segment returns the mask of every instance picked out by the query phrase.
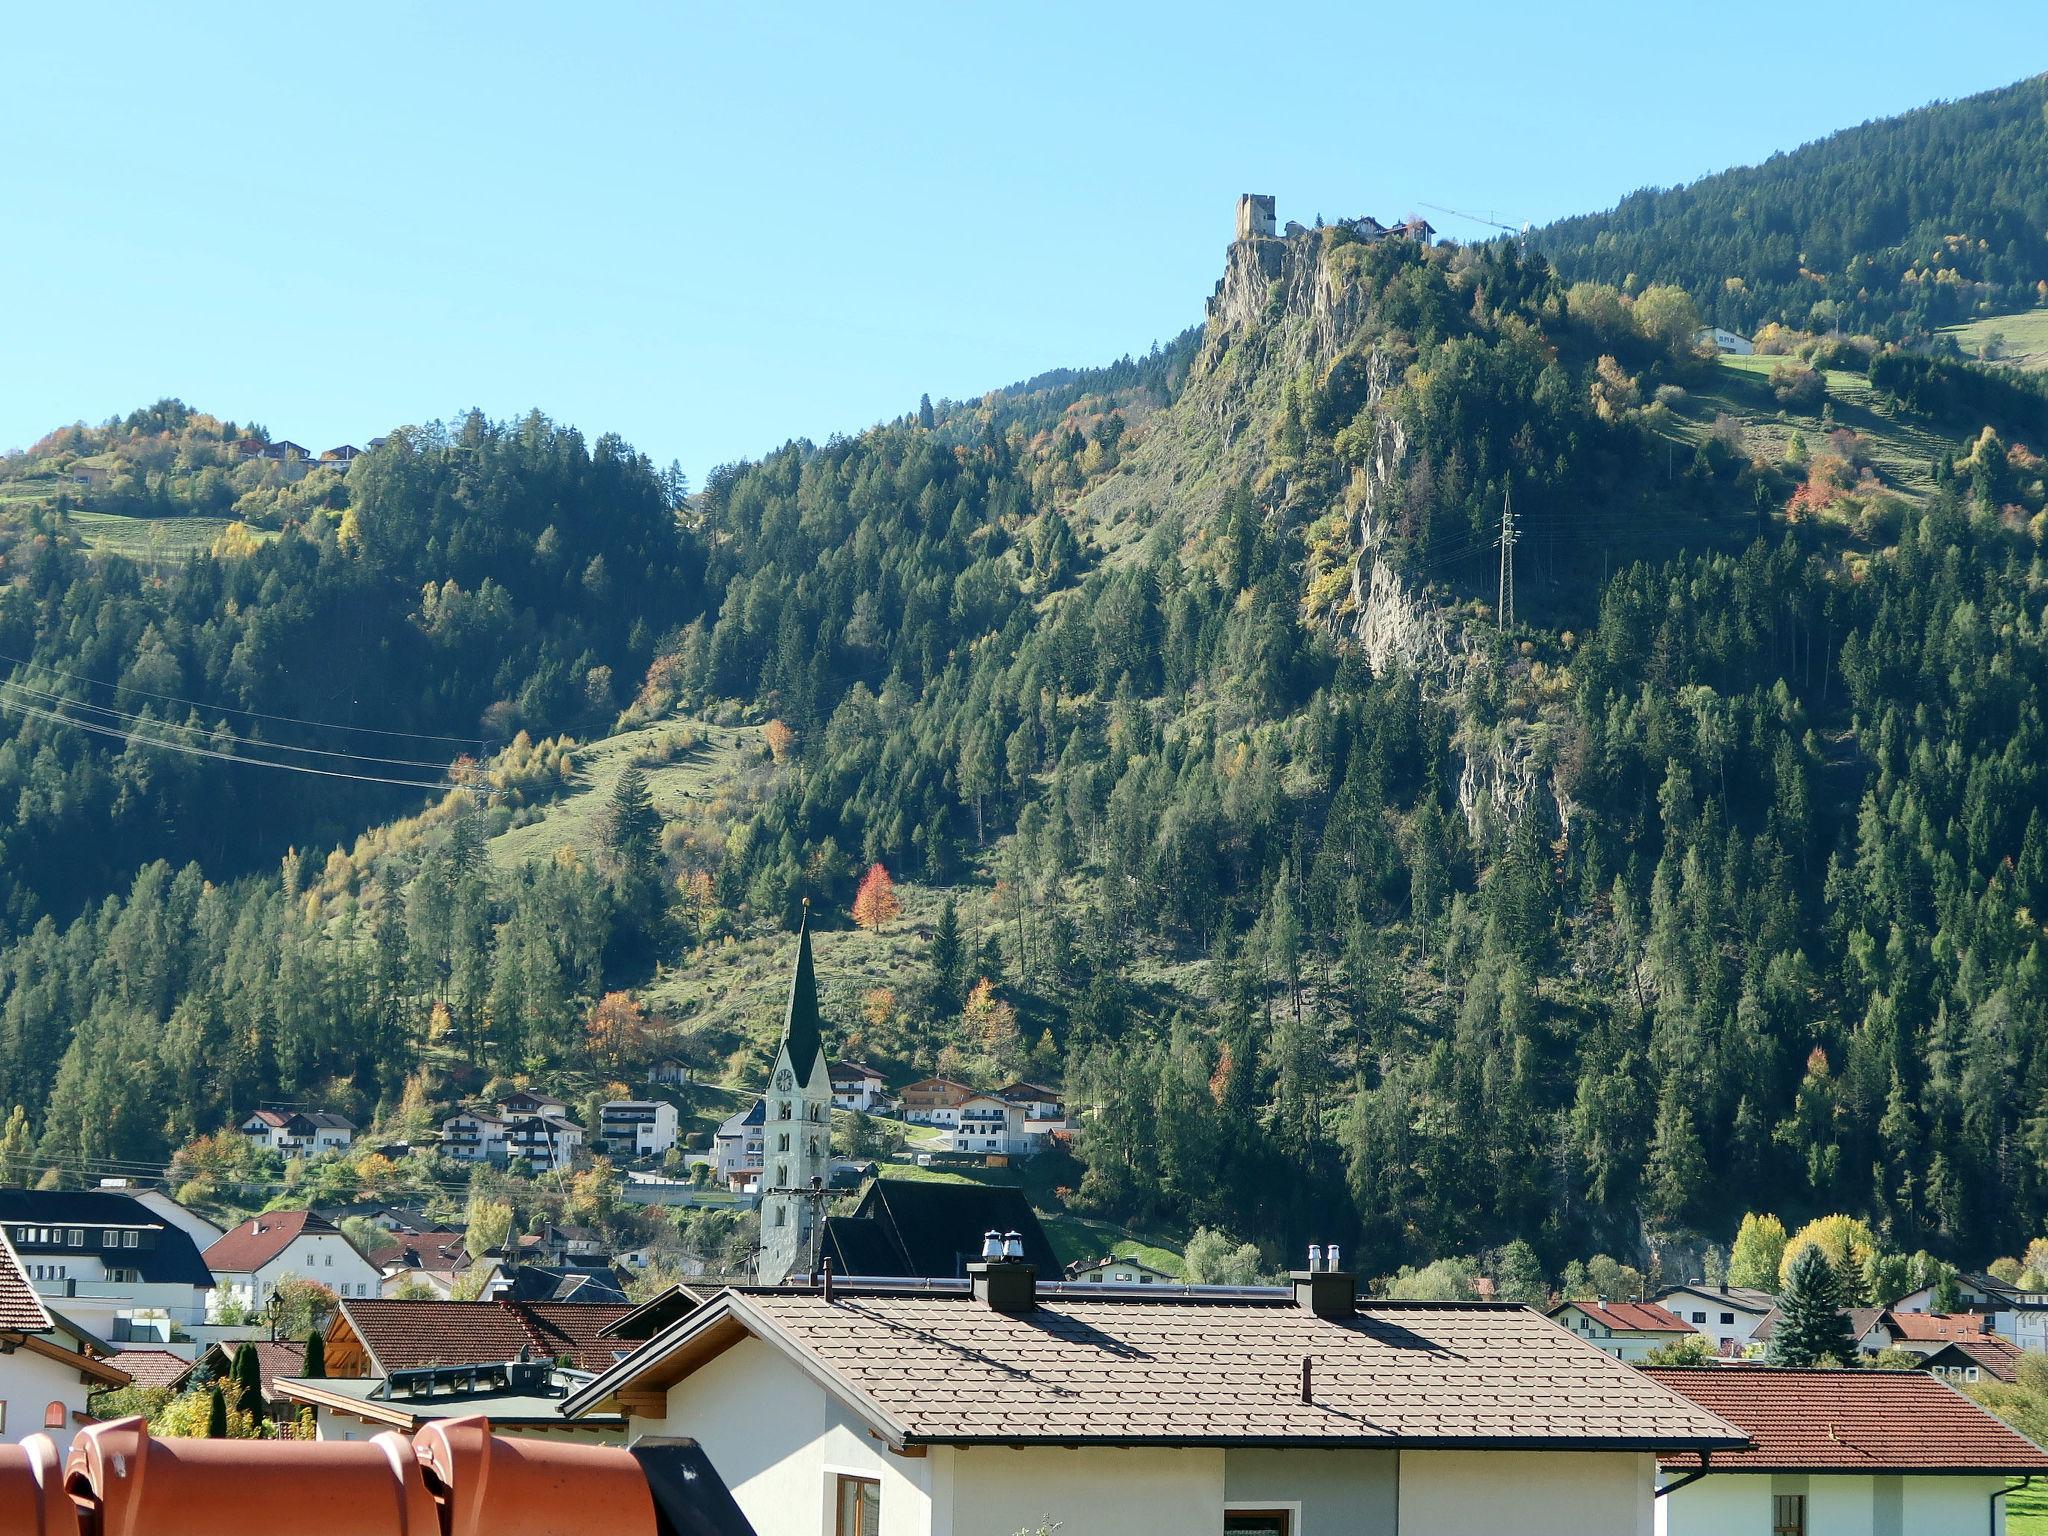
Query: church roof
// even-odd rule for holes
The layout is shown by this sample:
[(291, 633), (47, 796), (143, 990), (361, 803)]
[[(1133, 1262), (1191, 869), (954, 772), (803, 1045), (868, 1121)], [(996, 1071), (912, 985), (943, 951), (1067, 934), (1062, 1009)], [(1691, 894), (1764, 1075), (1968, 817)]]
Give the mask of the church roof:
[(812, 951), (808, 930), (808, 909), (807, 905), (799, 932), (798, 950), (792, 978), (783, 1038), (793, 1064), (807, 1082), (810, 1070), (823, 1051)]

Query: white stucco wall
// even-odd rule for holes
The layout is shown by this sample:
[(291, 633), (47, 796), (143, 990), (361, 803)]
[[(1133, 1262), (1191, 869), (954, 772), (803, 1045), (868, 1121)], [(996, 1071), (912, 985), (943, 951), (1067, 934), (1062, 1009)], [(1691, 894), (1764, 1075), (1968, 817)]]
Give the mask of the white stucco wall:
[[(48, 1433), (62, 1452), (68, 1448), (76, 1429), (73, 1415), (85, 1411), (88, 1391), (77, 1368), (21, 1348), (0, 1356), (0, 1403), (4, 1403), (4, 1427), (0, 1427), (0, 1443), (17, 1444), (32, 1434)], [(44, 1428), (45, 1409), (52, 1401), (64, 1404), (63, 1427)]]
[(1473, 1536), (1478, 1533), (1513, 1533), (1517, 1536), (1652, 1536), (1654, 1459), (1650, 1455), (1621, 1453), (1450, 1451), (1401, 1454), (1399, 1536)]
[(1807, 1536), (1974, 1536), (1974, 1532), (2003, 1536), (2004, 1502), (2000, 1502), (1998, 1527), (1993, 1533), (1988, 1518), (1990, 1495), (2007, 1484), (2004, 1478), (1825, 1475), (1804, 1476), (1715, 1474), (1658, 1500), (1656, 1536), (1720, 1536), (1726, 1532), (1770, 1531), (1774, 1493), (1802, 1493), (1807, 1497)]
[(934, 1536), (1009, 1536), (1057, 1523), (1063, 1536), (1220, 1536), (1225, 1495), (1225, 1452), (1220, 1449), (1109, 1447), (977, 1447), (933, 1453), (951, 1464), (951, 1525), (934, 1527)]

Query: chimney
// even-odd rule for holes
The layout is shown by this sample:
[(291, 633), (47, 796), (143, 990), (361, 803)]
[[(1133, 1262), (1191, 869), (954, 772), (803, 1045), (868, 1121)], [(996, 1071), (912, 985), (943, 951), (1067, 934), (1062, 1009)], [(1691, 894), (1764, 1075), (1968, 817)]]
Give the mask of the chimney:
[(981, 1261), (967, 1265), (973, 1297), (995, 1312), (1013, 1316), (1027, 1314), (1036, 1309), (1036, 1268), (1022, 1259), (1022, 1236), (1017, 1233), (1002, 1234), (992, 1230), (985, 1234)]
[(1310, 1247), (1311, 1268), (1290, 1274), (1296, 1305), (1325, 1320), (1343, 1320), (1355, 1316), (1357, 1299), (1356, 1277), (1335, 1267), (1340, 1251), (1333, 1245), (1328, 1249), (1329, 1261), (1327, 1268), (1322, 1265), (1323, 1251), (1318, 1245)]

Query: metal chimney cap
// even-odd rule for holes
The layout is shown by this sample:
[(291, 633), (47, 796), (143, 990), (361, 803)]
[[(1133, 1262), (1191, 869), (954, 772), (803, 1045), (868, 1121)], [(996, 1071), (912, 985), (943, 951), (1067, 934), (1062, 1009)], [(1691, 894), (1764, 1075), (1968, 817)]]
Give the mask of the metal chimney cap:
[(985, 1233), (981, 1250), (981, 1257), (985, 1260), (1000, 1260), (1004, 1254), (1004, 1240), (1002, 1234), (991, 1228)]
[(1022, 1237), (1018, 1231), (1013, 1230), (1004, 1234), (1002, 1241), (1001, 1257), (1008, 1260), (1022, 1260), (1024, 1256)]

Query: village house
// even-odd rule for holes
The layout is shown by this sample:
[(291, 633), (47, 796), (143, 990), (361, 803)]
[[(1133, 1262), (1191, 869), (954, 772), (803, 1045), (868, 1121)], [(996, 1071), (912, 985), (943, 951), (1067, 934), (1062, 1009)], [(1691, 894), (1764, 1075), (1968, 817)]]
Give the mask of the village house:
[[(1881, 1327), (1885, 1308), (1870, 1306), (1843, 1309), (1844, 1326), (1855, 1345), (1859, 1359), (1874, 1354), (1890, 1345), (1890, 1335)], [(1759, 1323), (1751, 1339), (1748, 1353), (1753, 1357), (1759, 1356), (1768, 1350), (1781, 1316), (1780, 1310), (1775, 1306)]]
[(2018, 1380), (2018, 1364), (2024, 1354), (2017, 1345), (2000, 1335), (1995, 1333), (1954, 1339), (1923, 1357), (1922, 1370), (1955, 1383), (1999, 1382), (2009, 1384)]
[(89, 1422), (88, 1399), (91, 1392), (129, 1385), (131, 1378), (104, 1358), (83, 1335), (53, 1314), (28, 1278), (6, 1228), (0, 1226), (0, 1444), (18, 1444), (32, 1434), (48, 1434), (61, 1450), (67, 1448), (78, 1424)]
[(537, 1173), (565, 1170), (572, 1166), (584, 1138), (581, 1128), (567, 1120), (553, 1114), (533, 1114), (505, 1120), (504, 1145), (507, 1163), (525, 1162)]
[(468, 1288), (478, 1295), (502, 1270), (502, 1260), (492, 1256), (474, 1257), (468, 1253), (465, 1235), (452, 1229), (423, 1232), (392, 1233), (386, 1243), (373, 1247), (367, 1256), (380, 1272), (379, 1295), (388, 1296), (416, 1292), (423, 1287), (439, 1299), (448, 1300), (460, 1289)]
[(350, 444), (342, 444), (322, 452), (319, 459), (320, 464), (346, 469), (357, 458), (361, 456), (361, 450)]
[(686, 1086), (690, 1081), (689, 1069), (680, 1059), (673, 1057), (663, 1057), (648, 1068), (647, 1080), (651, 1085)]
[(1067, 1280), (1080, 1283), (1126, 1285), (1179, 1284), (1178, 1278), (1135, 1258), (1110, 1255), (1090, 1260), (1077, 1261), (1067, 1266), (1065, 1273)]
[(304, 1111), (284, 1109), (260, 1109), (241, 1124), (241, 1133), (255, 1145), (288, 1158), (313, 1156), (343, 1150), (351, 1144), (356, 1127), (346, 1117), (323, 1111)]
[(175, 1330), (203, 1324), (215, 1280), (190, 1232), (124, 1192), (0, 1189), (0, 1225), (12, 1242), (27, 1277), (38, 1293), (111, 1342), (168, 1342)]
[(967, 1097), (955, 1110), (955, 1119), (942, 1144), (946, 1150), (965, 1155), (1022, 1155), (1043, 1146), (1044, 1137), (1031, 1138), (1026, 1133), (1023, 1107), (995, 1095), (976, 1093)]
[(443, 1120), (441, 1128), (441, 1149), (446, 1156), (459, 1161), (478, 1163), (502, 1163), (505, 1158), (506, 1121), (496, 1114), (477, 1109), (459, 1111)]
[(1027, 1128), (1040, 1133), (1065, 1126), (1065, 1110), (1063, 1097), (1059, 1090), (1046, 1085), (1019, 1079), (997, 1090), (998, 1096), (1023, 1110)]
[(1625, 1361), (1639, 1362), (1652, 1350), (1681, 1341), (1696, 1332), (1688, 1323), (1657, 1303), (1610, 1301), (1603, 1298), (1596, 1301), (1567, 1301), (1551, 1309), (1548, 1314), (1558, 1324), (1607, 1353)]
[(281, 1282), (290, 1276), (315, 1281), (344, 1299), (377, 1297), (383, 1277), (334, 1224), (308, 1210), (267, 1212), (251, 1218), (231, 1229), (201, 1256), (216, 1280), (208, 1321), (219, 1321), (224, 1310), (233, 1307), (254, 1315), (267, 1305)]
[(1732, 355), (1752, 355), (1755, 349), (1752, 342), (1739, 334), (1718, 326), (1704, 326), (1695, 333), (1694, 344), (1699, 347), (1712, 347), (1716, 352)]
[(714, 1135), (711, 1153), (712, 1175), (717, 1182), (737, 1191), (757, 1185), (764, 1163), (765, 1141), (765, 1101), (757, 1099), (748, 1109), (727, 1118)]
[(1693, 1330), (1713, 1340), (1719, 1354), (1738, 1357), (1751, 1340), (1759, 1324), (1776, 1306), (1775, 1298), (1764, 1290), (1694, 1282), (1667, 1288), (1651, 1299), (1691, 1326)]
[(326, 1378), (280, 1380), (277, 1391), (282, 1400), (313, 1409), (319, 1439), (363, 1440), (388, 1427), (409, 1430), (436, 1419), (485, 1414), (498, 1432), (609, 1441), (622, 1439), (623, 1420), (615, 1416), (573, 1426), (558, 1411), (572, 1386), (586, 1383), (634, 1346), (605, 1337), (602, 1330), (633, 1310), (625, 1305), (535, 1304), (496, 1301), (434, 1302), (376, 1300), (344, 1302), (328, 1328), (325, 1342)]
[[(1964, 1273), (1957, 1278), (1958, 1312), (1982, 1313), (1991, 1317), (1993, 1330), (2026, 1350), (2048, 1353), (2048, 1293), (2023, 1291), (2018, 1287), (1983, 1273)], [(1930, 1286), (1912, 1292), (1892, 1302), (1891, 1311), (1896, 1314), (1935, 1311), (1935, 1288)]]
[(609, 1150), (633, 1157), (661, 1156), (677, 1144), (679, 1119), (676, 1105), (660, 1100), (609, 1100), (600, 1107), (599, 1133)]
[(570, 1112), (567, 1102), (553, 1095), (527, 1090), (517, 1090), (498, 1102), (497, 1107), (501, 1115), (507, 1117), (535, 1115), (566, 1118)]
[(1865, 1353), (1876, 1353), (1888, 1348), (1923, 1356), (1932, 1355), (1957, 1340), (1996, 1337), (1992, 1315), (1979, 1313), (1952, 1314), (1900, 1312), (1885, 1308), (1879, 1315), (1868, 1332), (1859, 1339), (1859, 1346)]
[(1753, 1531), (1776, 1536), (1952, 1536), (1979, 1531), (2002, 1532), (2008, 1478), (2048, 1474), (2047, 1454), (1946, 1384), (1921, 1371), (1802, 1370), (1745, 1364), (1686, 1368), (1646, 1368), (1642, 1374), (1741, 1430), (1752, 1442), (1747, 1449), (1661, 1453), (1656, 1536), (1720, 1536)]
[(907, 1085), (898, 1095), (902, 1118), (912, 1124), (927, 1124), (949, 1127), (957, 1121), (957, 1109), (976, 1091), (964, 1083), (941, 1077), (929, 1077)]
[(1054, 1526), (1071, 1536), (1316, 1536), (1316, 1532), (1515, 1533), (1519, 1536), (1633, 1536), (1649, 1530), (1656, 1453), (1716, 1452), (1748, 1443), (1743, 1433), (1519, 1306), (1359, 1301), (1351, 1275), (1304, 1272), (1291, 1290), (1167, 1295), (1084, 1286), (1037, 1288), (1032, 1265), (997, 1257), (977, 1264), (970, 1284), (729, 1289), (672, 1324), (569, 1398), (564, 1413), (623, 1412), (630, 1434), (694, 1436), (756, 1530), (782, 1536), (981, 1536)]
[(102, 1178), (97, 1187), (101, 1193), (123, 1195), (168, 1225), (186, 1232), (201, 1251), (222, 1235), (225, 1228), (182, 1205), (159, 1188), (124, 1178)]
[(887, 1103), (886, 1083), (883, 1074), (863, 1064), (843, 1061), (829, 1063), (834, 1108), (851, 1112), (873, 1112)]

